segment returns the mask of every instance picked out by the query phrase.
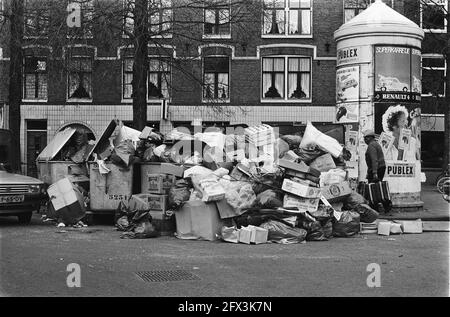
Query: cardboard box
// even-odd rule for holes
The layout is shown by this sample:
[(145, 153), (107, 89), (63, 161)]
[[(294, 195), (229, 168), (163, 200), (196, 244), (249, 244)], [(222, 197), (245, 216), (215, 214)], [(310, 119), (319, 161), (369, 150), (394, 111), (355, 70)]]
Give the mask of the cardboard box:
[(305, 173), (292, 170), (285, 170), (285, 173), (287, 176), (299, 178), (304, 180), (308, 180), (318, 185), (320, 182), (320, 178), (308, 173)]
[(282, 190), (289, 193), (293, 194), (293, 195), (302, 197), (307, 198), (319, 198), (321, 194), (321, 192), (320, 188), (316, 188), (308, 186), (292, 181), (288, 179), (284, 179), (282, 187)]
[(336, 166), (332, 157), (331, 154), (327, 153), (327, 154), (321, 156), (314, 160), (310, 165), (310, 167), (320, 171), (322, 172), (326, 172), (332, 169), (336, 169)]
[(332, 184), (328, 186), (323, 187), (321, 190), (322, 194), (330, 203), (339, 202), (343, 201), (346, 198), (352, 193), (352, 189), (347, 181), (346, 181), (339, 184)]
[(47, 191), (48, 195), (58, 217), (61, 221), (67, 225), (71, 225), (75, 224), (79, 221), (85, 216), (86, 210), (84, 205), (84, 201), (82, 193), (66, 178), (64, 178), (53, 184), (49, 187)]
[(285, 153), (282, 159), (287, 161), (294, 162), (298, 159), (299, 159), (299, 157), (294, 151), (290, 150), (289, 151)]
[(254, 244), (262, 244), (267, 243), (268, 237), (268, 231), (267, 229), (253, 226), (251, 226), (252, 228), (250, 242)]
[(409, 220), (405, 220), (403, 221), (401, 220), (395, 221), (396, 223), (401, 224), (401, 227), (403, 231), (403, 233), (422, 233), (423, 231), (423, 225), (421, 219), (413, 221)]
[(168, 195), (154, 194), (144, 194), (147, 196), (148, 206), (149, 204), (149, 209), (155, 211), (163, 211), (163, 212), (167, 210), (167, 207)]
[(221, 199), (223, 200), (217, 201), (215, 202), (220, 215), (221, 220), (222, 219), (227, 219), (235, 217), (240, 215), (245, 211), (243, 210), (242, 210), (239, 212), (230, 205), (228, 203), (225, 199)]
[(286, 194), (284, 197), (283, 203), (283, 207), (287, 208), (291, 208), (292, 207), (296, 208), (300, 211), (307, 212), (305, 211), (313, 212), (317, 211), (320, 199), (321, 198), (307, 199), (309, 198), (298, 197)]
[(301, 179), (296, 177), (292, 177), (294, 178), (290, 179), (301, 184), (303, 184), (307, 186), (315, 187), (319, 187), (319, 184), (316, 183), (306, 179)]
[(390, 232), (392, 234), (399, 234), (403, 233), (402, 228), (401, 230), (401, 225), (397, 223), (391, 223)]
[(382, 221), (378, 223), (378, 235), (390, 236), (391, 223), (387, 221)]
[(304, 174), (309, 174), (315, 177), (320, 177), (321, 172), (320, 171), (305, 164), (304, 162), (296, 163), (284, 159), (280, 159), (278, 163), (279, 167), (281, 167), (287, 170), (293, 171), (299, 173), (300, 173), (300, 175)]
[(239, 241), (240, 243), (249, 244), (251, 243), (252, 231), (252, 229), (248, 227), (242, 227), (239, 232)]
[(167, 163), (161, 163), (161, 173), (164, 174), (172, 175), (177, 177), (182, 178), (185, 170), (183, 166), (178, 166), (173, 164)]
[(231, 173), (230, 176), (233, 180), (244, 181), (249, 179), (251, 175), (248, 168), (242, 164), (237, 164)]
[(207, 203), (200, 201), (187, 201), (179, 211), (175, 212), (177, 238), (181, 239), (196, 240), (206, 240), (213, 241), (217, 240), (217, 235), (219, 235), (223, 224), (220, 220), (219, 214), (215, 203)]
[(151, 193), (160, 194), (167, 194), (171, 187), (175, 184), (177, 178), (173, 175), (161, 174), (147, 174), (147, 179), (146, 177), (147, 182), (146, 185), (148, 186), (144, 186), (143, 191)]
[(166, 213), (162, 211), (149, 211), (150, 215), (152, 218), (151, 222), (154, 226), (157, 231), (159, 231), (162, 236), (173, 236), (176, 230), (175, 217), (173, 216), (170, 217), (166, 215)]

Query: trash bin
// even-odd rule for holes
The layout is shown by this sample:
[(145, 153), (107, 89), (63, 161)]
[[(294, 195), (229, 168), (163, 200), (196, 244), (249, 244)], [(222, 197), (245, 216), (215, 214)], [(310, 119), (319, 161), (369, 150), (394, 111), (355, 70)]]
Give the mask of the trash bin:
[[(69, 177), (73, 182), (80, 181), (88, 181), (87, 174), (87, 169), (85, 165), (81, 164), (76, 164), (70, 161), (37, 161), (38, 179), (42, 180), (46, 184), (51, 185), (64, 178)], [(78, 171), (84, 171), (81, 173)]]
[(126, 168), (118, 166), (112, 163), (106, 163), (106, 167), (111, 171), (107, 174), (100, 174), (98, 164), (94, 162), (89, 162), (90, 178), (90, 211), (95, 212), (100, 212), (115, 211), (122, 200), (127, 201), (132, 196), (133, 182), (133, 165)]

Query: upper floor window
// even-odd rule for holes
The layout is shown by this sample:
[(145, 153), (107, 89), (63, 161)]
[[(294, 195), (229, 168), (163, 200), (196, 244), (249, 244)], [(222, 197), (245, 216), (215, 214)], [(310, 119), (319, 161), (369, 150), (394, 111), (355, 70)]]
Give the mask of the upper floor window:
[(446, 16), (448, 12), (448, 0), (424, 0), (420, 1), (421, 9), (420, 8), (421, 18), (421, 25), (424, 30), (428, 32), (436, 32), (445, 33), (447, 29), (447, 21)]
[(23, 98), (26, 100), (47, 100), (48, 93), (47, 76), (47, 58), (43, 57), (25, 56), (24, 61), (24, 93)]
[(42, 1), (36, 0), (25, 0), (24, 5), (24, 36), (31, 37), (48, 36), (48, 29), (50, 22), (50, 14), (48, 10), (45, 5), (42, 5)]
[(168, 61), (164, 59), (150, 59), (149, 63), (148, 86), (148, 99), (169, 99), (170, 77), (171, 73), (170, 70), (170, 66)]
[[(149, 62), (149, 66), (147, 90), (148, 100), (155, 99), (170, 99), (171, 70), (171, 68), (168, 59), (164, 58), (160, 59), (150, 58)], [(128, 100), (132, 99), (133, 87), (133, 65), (134, 61), (132, 57), (128, 57), (123, 60), (122, 99), (124, 100)]]
[[(151, 36), (156, 37), (172, 37), (171, 31), (173, 23), (173, 15), (172, 0), (148, 0), (148, 29)], [(124, 35), (133, 34), (134, 30), (134, 18), (135, 0), (124, 0)]]
[(92, 57), (88, 56), (71, 56), (69, 61), (68, 70), (68, 101), (88, 101), (92, 100), (92, 92), (93, 62)]
[(308, 57), (298, 57), (278, 56), (276, 57), (264, 57), (262, 63), (262, 98), (265, 100), (311, 100), (311, 59)]
[(81, 28), (73, 28), (69, 29), (69, 36), (78, 37), (85, 37), (89, 38), (93, 36), (93, 32), (94, 14), (95, 11), (94, 6), (94, 0), (70, 0), (70, 2), (75, 2), (80, 4), (81, 10)]
[(445, 96), (445, 89), (446, 65), (445, 58), (441, 55), (433, 55), (429, 56), (423, 55), (422, 58), (422, 96)]
[(312, 0), (264, 0), (263, 25), (263, 35), (270, 36), (310, 36), (312, 33)]
[(230, 37), (231, 33), (230, 16), (231, 9), (229, 0), (215, 0), (213, 5), (207, 6), (204, 10), (204, 36), (209, 37)]
[[(374, 2), (376, 0), (344, 0), (344, 23), (346, 23), (352, 19), (367, 8), (370, 4)], [(394, 0), (383, 0), (384, 3), (393, 8), (394, 2)]]
[(230, 68), (230, 64), (229, 57), (225, 56), (212, 56), (208, 57), (203, 57), (203, 101), (207, 102), (210, 101), (217, 101), (228, 102), (230, 98), (229, 93)]

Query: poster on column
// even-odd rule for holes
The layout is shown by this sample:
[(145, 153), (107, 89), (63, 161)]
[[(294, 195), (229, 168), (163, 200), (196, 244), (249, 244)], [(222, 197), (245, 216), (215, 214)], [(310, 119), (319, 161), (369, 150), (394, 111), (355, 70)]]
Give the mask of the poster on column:
[(420, 106), (416, 104), (403, 104), (381, 103), (375, 103), (375, 134), (381, 134), (380, 140), (389, 138), (393, 138), (392, 144), (386, 152), (385, 157), (385, 161), (400, 161), (413, 163), (414, 162), (420, 161), (421, 141), (420, 117), (421, 111)]
[(336, 122), (339, 123), (343, 123), (358, 122), (359, 120), (359, 103), (357, 102), (354, 102), (350, 103), (342, 103), (337, 105)]
[(337, 99), (336, 99), (338, 103), (344, 102), (359, 101), (359, 66), (353, 66), (351, 67), (345, 67), (338, 69), (336, 74), (337, 82), (337, 87), (336, 91), (337, 95)]

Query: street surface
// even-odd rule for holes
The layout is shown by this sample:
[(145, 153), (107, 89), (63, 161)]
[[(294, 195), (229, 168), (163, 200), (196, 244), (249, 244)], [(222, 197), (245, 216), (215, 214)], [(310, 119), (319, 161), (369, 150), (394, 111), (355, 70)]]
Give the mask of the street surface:
[[(30, 226), (18, 225), (16, 217), (0, 218), (1, 252), (0, 284), (2, 296), (214, 296), (449, 296), (449, 237), (448, 233), (430, 233), (384, 237), (373, 235), (359, 236), (352, 238), (336, 238), (326, 242), (309, 242), (305, 244), (287, 245), (270, 244), (254, 246), (216, 242), (185, 241), (170, 237), (142, 240), (123, 240), (113, 226), (99, 225), (82, 229), (58, 228), (51, 224), (42, 224), (39, 215), (35, 215)], [(172, 282), (145, 282), (136, 276), (135, 271), (186, 270), (200, 279)], [(369, 274), (366, 270), (369, 263), (378, 263), (381, 268), (381, 288), (369, 288), (366, 283)], [(78, 263), (81, 269), (81, 288), (69, 288), (66, 283), (69, 263)]]

